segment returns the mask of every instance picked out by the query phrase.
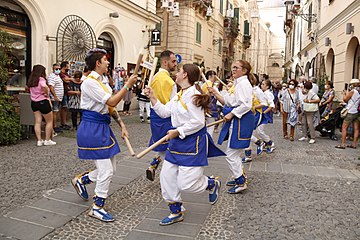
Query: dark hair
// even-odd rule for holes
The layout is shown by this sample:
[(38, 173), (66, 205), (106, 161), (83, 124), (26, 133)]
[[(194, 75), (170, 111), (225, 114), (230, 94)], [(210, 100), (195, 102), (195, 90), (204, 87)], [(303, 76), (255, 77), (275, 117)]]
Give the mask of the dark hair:
[(58, 63), (54, 63), (52, 66), (54, 69), (55, 66), (59, 66), (59, 64)]
[(252, 85), (253, 87), (256, 82), (256, 78), (251, 72), (252, 67), (251, 67), (250, 63), (244, 60), (237, 60), (241, 65), (241, 66), (247, 70), (246, 73), (246, 74), (251, 85)]
[(44, 66), (40, 65), (34, 65), (33, 68), (32, 72), (30, 73), (29, 80), (27, 84), (28, 87), (37, 87), (39, 82), (39, 78), (41, 77), (45, 79), (46, 79), (46, 71), (45, 73), (46, 68)]
[(325, 84), (329, 85), (332, 90), (334, 88), (333, 83), (332, 81), (326, 81)]
[(82, 76), (82, 72), (81, 71), (77, 71), (75, 72), (73, 77), (76, 78), (81, 78)]
[(66, 67), (69, 63), (68, 61), (67, 61), (63, 61), (62, 63), (61, 61), (60, 68), (62, 68)]
[[(210, 106), (210, 96), (207, 94), (203, 94), (201, 89), (199, 85), (197, 83), (196, 85), (196, 89), (202, 94), (198, 94), (194, 95), (193, 100), (194, 105), (203, 109), (207, 112)], [(198, 82), (200, 78), (200, 74), (201, 74), (198, 66), (194, 64), (184, 64), (182, 68), (183, 68), (183, 71), (187, 73), (187, 75), (190, 85), (192, 86), (197, 82)]]
[(106, 55), (107, 53), (104, 49), (96, 48), (90, 50), (89, 51), (86, 55), (85, 60), (85, 62), (87, 66), (90, 71), (94, 70), (96, 66), (96, 62), (99, 61), (101, 61), (102, 57)]
[(171, 55), (174, 54), (173, 52), (169, 50), (164, 50), (166, 51), (161, 52), (160, 56), (160, 60), (162, 61), (165, 60), (169, 60)]
[(83, 72), (88, 72), (89, 70), (87, 66), (85, 66)]
[(255, 77), (253, 83), (254, 86), (258, 86), (260, 82), (259, 80), (259, 76), (255, 73), (252, 75)]
[(210, 76), (216, 75), (216, 72), (212, 70), (208, 70), (210, 71), (207, 71), (205, 75), (206, 79), (209, 79)]
[(312, 89), (312, 85), (313, 85), (311, 81), (308, 81), (304, 83), (304, 88), (308, 90)]
[(265, 85), (269, 87), (269, 90), (271, 88), (272, 84), (270, 80), (269, 79), (266, 79), (262, 81), (266, 84)]
[(294, 79), (291, 79), (289, 82), (289, 86), (291, 81), (292, 82), (293, 82), (296, 88), (298, 85), (298, 81)]

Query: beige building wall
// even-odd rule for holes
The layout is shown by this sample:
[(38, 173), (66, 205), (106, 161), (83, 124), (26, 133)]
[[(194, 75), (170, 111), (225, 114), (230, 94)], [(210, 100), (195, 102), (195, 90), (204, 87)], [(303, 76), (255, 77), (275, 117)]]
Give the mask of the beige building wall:
[[(42, 0), (35, 0), (31, 1), (25, 0), (17, 0), (18, 4), (25, 10), (29, 17), (31, 22), (32, 58), (32, 65), (37, 64), (43, 64), (49, 70), (56, 59), (56, 41), (46, 41), (46, 36), (56, 37), (58, 26), (62, 19), (69, 15), (76, 15), (82, 18), (91, 26), (95, 33), (97, 39), (102, 32), (107, 32), (111, 37), (115, 47), (115, 64), (119, 63), (126, 67), (127, 62), (135, 63), (139, 52), (143, 51), (148, 42), (149, 36), (142, 31), (144, 26), (155, 27), (156, 22), (160, 22), (160, 18), (154, 14), (146, 10), (146, 6), (136, 5), (130, 1), (100, 0), (95, 1), (83, 0), (71, 1), (73, 0), (62, 0), (60, 5), (58, 1), (55, 8), (54, 1)], [(119, 18), (112, 18), (108, 16), (113, 12), (119, 12)], [(155, 0), (148, 0), (148, 6), (155, 5)], [(154, 48), (150, 50), (154, 53)]]

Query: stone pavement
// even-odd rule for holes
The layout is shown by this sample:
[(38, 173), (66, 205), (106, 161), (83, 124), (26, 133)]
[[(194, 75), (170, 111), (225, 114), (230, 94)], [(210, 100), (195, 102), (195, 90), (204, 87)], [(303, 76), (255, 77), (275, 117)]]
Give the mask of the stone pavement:
[[(103, 223), (87, 216), (87, 209), (92, 203), (83, 201), (77, 195), (69, 182), (69, 177), (55, 188), (49, 188), (32, 201), (24, 203), (9, 211), (5, 211), (4, 216), (0, 217), (0, 238), (23, 239), (185, 239), (262, 239), (360, 239), (359, 207), (360, 191), (359, 150), (348, 149), (338, 150), (334, 148), (336, 142), (326, 139), (318, 139), (314, 145), (297, 141), (290, 142), (280, 138), (280, 119), (276, 119), (274, 126), (269, 131), (274, 138), (277, 148), (273, 154), (264, 154), (245, 166), (249, 179), (249, 188), (246, 192), (235, 195), (225, 194), (226, 186), (222, 186), (221, 195), (217, 204), (213, 206), (208, 203), (207, 193), (193, 195), (183, 194), (184, 205), (186, 209), (184, 222), (168, 226), (159, 226), (159, 221), (168, 214), (167, 204), (162, 200), (158, 177), (153, 183), (144, 178), (144, 173), (149, 161), (149, 156), (142, 159), (136, 159), (127, 155), (126, 147), (121, 146), (125, 151), (121, 154), (111, 186), (112, 195), (108, 198), (106, 207), (118, 219), (113, 223)], [(135, 134), (138, 138), (132, 141), (136, 153), (142, 151), (149, 133), (146, 129), (149, 125), (137, 123), (129, 118), (126, 122), (130, 131), (135, 132), (141, 128), (145, 128)], [(223, 158), (210, 159), (210, 164), (205, 170), (206, 174), (219, 175), (223, 183), (230, 178), (230, 173)], [(65, 145), (73, 146), (76, 141), (72, 138), (60, 136), (57, 141)], [(33, 142), (17, 145), (17, 152)], [(54, 154), (53, 161), (57, 161), (58, 154)], [(56, 146), (51, 152), (60, 151)], [(13, 152), (7, 150), (9, 157)], [(93, 192), (93, 185), (88, 191)]]

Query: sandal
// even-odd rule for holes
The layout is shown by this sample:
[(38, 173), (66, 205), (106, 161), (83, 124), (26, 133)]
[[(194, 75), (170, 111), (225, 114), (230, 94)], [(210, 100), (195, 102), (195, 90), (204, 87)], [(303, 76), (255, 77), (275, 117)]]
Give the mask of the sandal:
[(352, 145), (348, 145), (345, 147), (350, 148), (356, 149), (357, 147)]
[(335, 148), (340, 149), (345, 149), (345, 146), (341, 145), (336, 145)]

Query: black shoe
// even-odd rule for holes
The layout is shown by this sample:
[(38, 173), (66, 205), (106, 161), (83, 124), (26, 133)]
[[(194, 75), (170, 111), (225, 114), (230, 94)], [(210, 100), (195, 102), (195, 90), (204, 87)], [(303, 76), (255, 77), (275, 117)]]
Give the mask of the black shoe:
[(53, 129), (55, 131), (53, 132), (60, 133), (64, 131), (60, 128), (58, 127), (57, 127)]
[(62, 125), (61, 128), (65, 130), (69, 130), (72, 128), (70, 126), (65, 124), (66, 125)]

